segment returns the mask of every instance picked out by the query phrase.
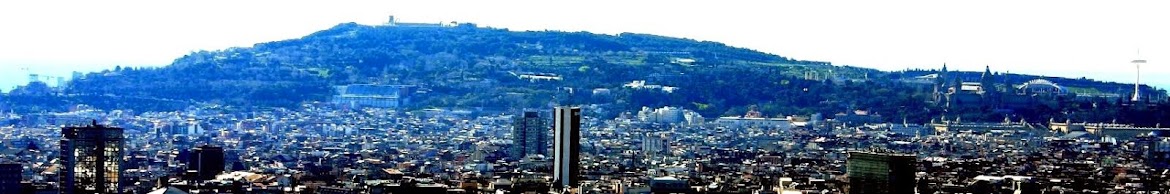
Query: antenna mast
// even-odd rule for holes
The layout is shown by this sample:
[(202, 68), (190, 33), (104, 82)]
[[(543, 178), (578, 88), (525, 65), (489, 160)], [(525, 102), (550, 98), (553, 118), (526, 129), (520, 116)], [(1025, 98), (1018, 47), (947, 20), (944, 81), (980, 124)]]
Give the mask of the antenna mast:
[(1138, 58), (1134, 60), (1130, 61), (1135, 65), (1136, 74), (1137, 73), (1135, 77), (1134, 90), (1135, 90), (1133, 95), (1131, 101), (1136, 102), (1140, 100), (1140, 68), (1141, 64), (1143, 64), (1147, 62), (1146, 60), (1142, 59), (1141, 58), (1140, 53), (1140, 49), (1137, 50)]

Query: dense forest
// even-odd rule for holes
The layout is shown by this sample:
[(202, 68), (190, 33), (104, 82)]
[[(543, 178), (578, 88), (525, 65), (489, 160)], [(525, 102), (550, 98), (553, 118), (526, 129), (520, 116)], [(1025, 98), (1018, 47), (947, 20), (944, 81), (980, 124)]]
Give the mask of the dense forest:
[[(454, 107), (498, 110), (543, 107), (553, 104), (596, 104), (606, 109), (604, 117), (644, 107), (676, 106), (694, 110), (708, 117), (743, 114), (749, 106), (757, 106), (767, 116), (820, 113), (833, 114), (864, 110), (890, 121), (925, 122), (936, 116), (950, 111), (929, 102), (934, 91), (898, 80), (929, 73), (935, 70), (887, 72), (864, 68), (834, 65), (827, 62), (799, 60), (718, 43), (634, 33), (611, 35), (580, 32), (538, 31), (510, 31), (506, 29), (483, 28), (470, 24), (448, 27), (371, 26), (346, 23), (296, 39), (256, 44), (252, 47), (194, 52), (177, 59), (170, 66), (154, 68), (121, 68), (91, 73), (70, 82), (59, 97), (72, 99), (88, 96), (94, 101), (132, 99), (139, 103), (90, 103), (100, 107), (163, 110), (179, 107), (181, 103), (213, 103), (247, 107), (289, 107), (308, 101), (324, 101), (334, 94), (333, 86), (348, 84), (408, 84), (420, 86), (415, 101), (409, 108)], [(1029, 107), (979, 106), (961, 111), (977, 113), (963, 119), (997, 121), (1006, 117), (1036, 119), (1073, 117), (1063, 111), (1084, 107), (1076, 102), (1048, 99), (1055, 105)], [(678, 88), (672, 91), (622, 86), (636, 80), (644, 80), (646, 84)], [(553, 76), (561, 79), (539, 80), (521, 78), (523, 74)], [(1116, 115), (1078, 118), (1086, 120), (1123, 119)], [(1017, 75), (1006, 81), (1017, 82), (1030, 77)], [(1166, 113), (1163, 109), (1143, 110), (1156, 115)], [(1106, 83), (1101, 86), (1114, 86), (1120, 84)]]

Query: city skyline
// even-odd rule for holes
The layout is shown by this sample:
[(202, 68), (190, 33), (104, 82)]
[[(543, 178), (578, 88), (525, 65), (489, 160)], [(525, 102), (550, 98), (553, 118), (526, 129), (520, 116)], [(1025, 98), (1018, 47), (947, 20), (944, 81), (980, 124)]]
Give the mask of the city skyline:
[[(0, 38), (0, 67), (6, 79), (0, 80), (0, 89), (7, 91), (26, 80), (25, 66), (35, 73), (66, 77), (70, 71), (96, 71), (117, 66), (160, 66), (193, 51), (245, 47), (257, 43), (295, 38), (341, 23), (382, 24), (390, 14), (409, 22), (458, 21), (514, 30), (539, 30), (586, 31), (609, 34), (625, 32), (646, 33), (714, 41), (804, 60), (828, 61), (837, 64), (892, 70), (913, 68), (932, 69), (945, 62), (954, 70), (977, 71), (988, 65), (995, 71), (1076, 78), (1083, 77), (1131, 84), (1135, 73), (1127, 62), (1138, 57), (1150, 61), (1143, 69), (1146, 84), (1161, 88), (1170, 87), (1170, 80), (1162, 79), (1170, 70), (1165, 64), (1170, 38), (1158, 35), (1169, 33), (1154, 18), (1170, 17), (1153, 9), (1163, 2), (1151, 1), (1123, 2), (1105, 5), (1059, 2), (983, 2), (975, 4), (904, 1), (874, 3), (857, 1), (854, 6), (837, 6), (831, 3), (751, 2), (732, 4), (718, 4), (711, 2), (678, 2), (660, 5), (650, 2), (622, 3), (611, 12), (600, 14), (584, 11), (593, 9), (560, 10), (557, 4), (522, 1), (491, 3), (453, 1), (435, 2), (373, 2), (353, 1), (341, 4), (324, 4), (305, 2), (283, 2), (273, 9), (260, 9), (275, 5), (267, 2), (228, 3), (214, 2), (178, 6), (164, 3), (126, 1), (122, 2), (74, 2), (73, 6), (57, 7), (50, 3), (32, 2), (5, 2), (0, 11), (5, 18), (22, 18), (0, 20), (0, 26), (38, 30), (8, 31)], [(591, 9), (614, 4), (598, 2), (576, 5)], [(209, 15), (195, 10), (216, 10), (221, 14)], [(98, 29), (80, 33), (69, 29), (78, 28)], [(676, 10), (712, 10), (697, 14)]]
[[(15, 176), (2, 177), (0, 183), (20, 183), (21, 193), (218, 193), (432, 193), (556, 193), (567, 189), (574, 193), (756, 193), (760, 191), (850, 193), (936, 193), (1025, 193), (1085, 191), (1101, 193), (1138, 190), (1163, 191), (1170, 186), (1163, 172), (1170, 147), (1169, 128), (1153, 128), (1114, 123), (995, 121), (970, 121), (966, 119), (942, 117), (940, 122), (894, 125), (848, 124), (879, 116), (857, 113), (825, 119), (815, 115), (797, 115), (746, 125), (742, 119), (761, 119), (753, 109), (743, 113), (745, 117), (721, 117), (713, 121), (688, 117), (683, 120), (665, 120), (643, 114), (604, 118), (574, 106), (553, 107), (552, 130), (556, 136), (539, 135), (555, 143), (553, 156), (519, 160), (510, 159), (513, 147), (523, 144), (503, 138), (509, 133), (517, 137), (516, 123), (536, 118), (536, 112), (471, 113), (438, 109), (408, 114), (394, 109), (368, 108), (360, 113), (334, 105), (308, 104), (298, 109), (277, 109), (252, 112), (226, 109), (215, 105), (192, 106), (192, 111), (150, 112), (128, 117), (121, 111), (84, 110), (84, 105), (69, 114), (25, 114), (27, 119), (0, 120), (10, 125), (0, 127), (0, 164), (19, 162), (0, 169)], [(191, 124), (190, 118), (205, 118), (211, 131), (195, 132), (180, 130)], [(1098, 181), (1133, 173), (1128, 182)], [(90, 126), (79, 126), (79, 118), (92, 118)], [(1107, 168), (1134, 170), (1100, 171)]]
[(204, 193), (261, 194), (631, 194), (664, 193), (698, 194), (1033, 193), (1170, 193), (1170, 66), (1170, 28), (1159, 19), (1170, 17), (1159, 1), (1092, 2), (1028, 1), (939, 2), (922, 0), (819, 2), (774, 1), (724, 2), (686, 0), (667, 2), (605, 0), (582, 2), (436, 0), (423, 2), (350, 0), (330, 2), (260, 0), (239, 2), (219, 0), (192, 2), (50, 0), (46, 2), (0, 2), (0, 59), (0, 194), (171, 194)]

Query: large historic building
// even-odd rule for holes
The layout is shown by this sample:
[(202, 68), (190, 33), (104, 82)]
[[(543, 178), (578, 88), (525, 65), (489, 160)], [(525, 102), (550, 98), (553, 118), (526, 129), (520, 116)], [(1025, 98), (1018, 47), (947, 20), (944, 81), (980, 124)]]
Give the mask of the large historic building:
[(949, 72), (945, 63), (939, 72), (925, 77), (934, 79), (932, 101), (938, 105), (948, 108), (965, 104), (974, 104), (993, 103), (998, 102), (998, 98), (1004, 91), (1001, 82), (1003, 80), (996, 80), (996, 74), (991, 72), (989, 66), (985, 67), (985, 71), (977, 79), (964, 78), (955, 73)]
[(1143, 136), (1167, 134), (1170, 134), (1170, 128), (1165, 128), (1159, 125), (1154, 127), (1140, 127), (1129, 124), (1109, 123), (1076, 123), (1069, 120), (1062, 122), (1055, 122), (1051, 120), (1049, 122), (1049, 129), (1055, 131), (1066, 133), (1078, 132), (1078, 131), (1103, 137), (1109, 137), (1128, 140)]

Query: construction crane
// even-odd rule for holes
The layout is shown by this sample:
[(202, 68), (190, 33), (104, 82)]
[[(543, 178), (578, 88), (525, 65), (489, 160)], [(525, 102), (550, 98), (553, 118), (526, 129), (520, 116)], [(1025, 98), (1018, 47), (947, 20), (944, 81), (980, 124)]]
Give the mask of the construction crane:
[(33, 73), (28, 66), (25, 66), (20, 69), (23, 71), (29, 76), (28, 82), (30, 83), (38, 81), (40, 81), (39, 74)]

